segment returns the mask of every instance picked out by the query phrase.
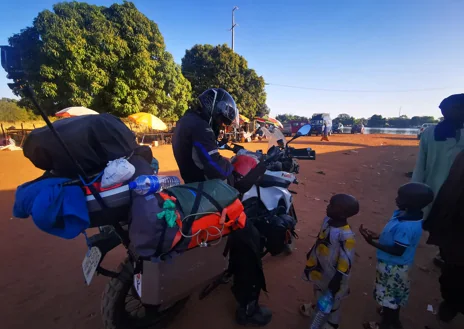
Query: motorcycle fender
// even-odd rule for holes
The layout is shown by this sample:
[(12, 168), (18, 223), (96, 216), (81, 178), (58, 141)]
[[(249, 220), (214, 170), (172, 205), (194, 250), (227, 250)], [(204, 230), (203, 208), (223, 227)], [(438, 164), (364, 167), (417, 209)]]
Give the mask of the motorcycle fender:
[(281, 178), (292, 183), (295, 181), (296, 177), (294, 174), (283, 171), (274, 171), (266, 170), (265, 173), (265, 175), (272, 176), (276, 177)]
[[(286, 189), (281, 187), (270, 187), (266, 188), (260, 187), (260, 198), (267, 210), (271, 211), (277, 208), (279, 201), (283, 198), (285, 202), (286, 207), (286, 211), (288, 214), (292, 201), (292, 196), (290, 192)], [(245, 193), (242, 198), (242, 202), (248, 199), (258, 197), (258, 188), (255, 184), (250, 190)]]
[(247, 200), (258, 196), (257, 187), (256, 185), (253, 185), (252, 188), (245, 193), (243, 194), (242, 201), (243, 202)]

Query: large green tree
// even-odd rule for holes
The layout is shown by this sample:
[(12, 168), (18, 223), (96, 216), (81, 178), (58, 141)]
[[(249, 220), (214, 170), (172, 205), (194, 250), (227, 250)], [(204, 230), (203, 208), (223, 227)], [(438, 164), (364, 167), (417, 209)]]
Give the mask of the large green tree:
[(235, 99), (240, 113), (251, 118), (255, 116), (263, 107), (266, 101), (265, 80), (252, 69), (248, 68), (248, 63), (243, 57), (235, 53), (226, 45), (220, 45), (216, 46), (208, 45), (196, 45), (188, 50), (182, 60), (182, 73), (190, 82), (192, 86), (193, 97), (196, 97), (209, 88), (222, 88), (228, 91)]
[(100, 112), (108, 112), (120, 116), (124, 116), (141, 111), (149, 112), (163, 118), (176, 119), (184, 113), (191, 95), (190, 83), (181, 74), (180, 66), (176, 65), (171, 54), (166, 51), (164, 40), (156, 24), (144, 15), (130, 2), (104, 7), (75, 2), (54, 4), (53, 11), (44, 10), (34, 19), (33, 26), (23, 30), (9, 39), (10, 45), (21, 49), (23, 56), (23, 63), (30, 82), (45, 110), (50, 114), (69, 106), (86, 106)]

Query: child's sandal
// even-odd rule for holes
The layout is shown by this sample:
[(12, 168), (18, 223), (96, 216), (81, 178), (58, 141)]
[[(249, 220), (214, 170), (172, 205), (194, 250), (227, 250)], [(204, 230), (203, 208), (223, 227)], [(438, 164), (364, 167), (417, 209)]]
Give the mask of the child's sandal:
[(314, 306), (310, 303), (308, 304), (301, 304), (299, 310), (301, 314), (302, 315), (306, 317), (312, 317), (314, 309)]

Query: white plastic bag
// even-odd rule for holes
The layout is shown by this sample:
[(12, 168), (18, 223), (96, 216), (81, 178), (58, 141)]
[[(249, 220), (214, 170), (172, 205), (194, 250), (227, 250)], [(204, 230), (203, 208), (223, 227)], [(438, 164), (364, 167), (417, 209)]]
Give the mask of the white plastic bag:
[(101, 182), (101, 187), (106, 188), (110, 187), (119, 183), (122, 183), (129, 180), (134, 175), (135, 171), (135, 167), (131, 164), (124, 158), (120, 158), (109, 162), (107, 166), (104, 171)]

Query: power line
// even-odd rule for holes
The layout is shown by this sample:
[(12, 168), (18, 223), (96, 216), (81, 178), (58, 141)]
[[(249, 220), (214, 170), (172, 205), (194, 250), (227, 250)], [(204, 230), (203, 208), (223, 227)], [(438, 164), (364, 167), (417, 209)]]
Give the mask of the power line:
[(400, 90), (368, 90), (346, 89), (337, 89), (319, 88), (299, 86), (287, 85), (282, 84), (266, 83), (266, 85), (280, 87), (298, 89), (327, 92), (332, 92), (355, 93), (397, 93), (418, 92), (422, 92), (442, 90), (453, 89), (458, 89), (456, 88), (449, 87), (435, 88), (410, 89)]

